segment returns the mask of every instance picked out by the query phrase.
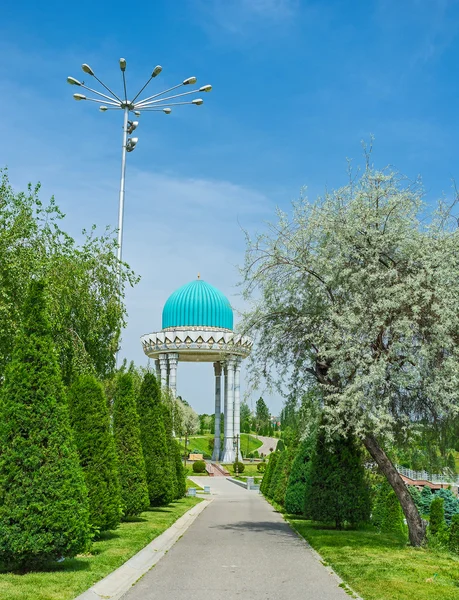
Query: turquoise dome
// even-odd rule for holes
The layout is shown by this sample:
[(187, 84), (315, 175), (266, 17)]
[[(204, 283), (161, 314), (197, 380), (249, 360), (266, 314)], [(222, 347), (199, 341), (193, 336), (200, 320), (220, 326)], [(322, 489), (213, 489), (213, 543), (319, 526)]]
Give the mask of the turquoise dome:
[(233, 330), (233, 311), (227, 298), (216, 288), (202, 280), (198, 279), (177, 289), (167, 300), (163, 309), (162, 318), (162, 329), (191, 326), (212, 327)]

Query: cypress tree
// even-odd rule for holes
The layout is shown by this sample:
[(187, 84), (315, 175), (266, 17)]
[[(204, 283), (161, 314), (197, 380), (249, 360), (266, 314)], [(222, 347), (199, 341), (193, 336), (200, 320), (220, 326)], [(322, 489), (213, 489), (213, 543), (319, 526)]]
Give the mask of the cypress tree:
[(430, 511), (429, 530), (431, 534), (435, 535), (441, 531), (445, 526), (444, 501), (444, 499), (438, 496), (435, 496), (431, 504)]
[(449, 538), (448, 542), (449, 548), (452, 552), (459, 554), (459, 514), (453, 515), (451, 524), (449, 532)]
[(179, 484), (177, 478), (175, 450), (175, 441), (173, 437), (173, 427), (171, 405), (163, 402), (161, 404), (163, 420), (166, 434), (166, 442), (168, 450), (171, 492), (171, 499), (177, 499), (182, 496), (177, 496)]
[(283, 469), (286, 456), (286, 452), (285, 451), (277, 453), (279, 458), (276, 462), (275, 468), (273, 471), (269, 485), (269, 487), (266, 492), (267, 497), (274, 500), (275, 493), (280, 477), (280, 475)]
[(139, 420), (135, 402), (133, 382), (131, 374), (127, 373), (119, 375), (116, 387), (113, 415), (114, 434), (118, 457), (118, 469), (124, 517), (129, 517), (138, 515), (149, 507), (148, 490), (146, 479), (145, 464), (141, 446)]
[(420, 511), (421, 515), (430, 515), (430, 508), (433, 497), (431, 489), (427, 486), (424, 486), (421, 493), (421, 500)]
[(275, 488), (273, 498), (276, 502), (282, 506), (286, 505), (285, 504), (285, 499), (286, 491), (293, 460), (293, 454), (292, 450), (286, 449), (283, 453), (285, 456), (281, 466), (279, 470), (277, 483)]
[(272, 478), (279, 456), (279, 452), (274, 452), (270, 454), (267, 468), (263, 478), (260, 490), (264, 495), (268, 497), (269, 491), (270, 486)]
[(372, 517), (372, 521), (379, 531), (387, 533), (405, 533), (403, 512), (399, 501), (387, 480), (383, 480), (378, 487)]
[(180, 446), (176, 439), (173, 440), (174, 452), (174, 458), (177, 483), (175, 499), (179, 499), (184, 497), (186, 493), (186, 473), (185, 469), (183, 465)]
[(116, 449), (114, 439), (110, 430), (110, 421), (108, 407), (102, 385), (91, 375), (82, 375), (74, 382), (69, 392), (69, 401), (70, 417), (79, 456), (80, 464), (83, 469), (89, 499), (90, 523), (97, 530), (101, 531), (115, 529), (119, 524), (122, 513), (121, 492), (118, 478)]
[(305, 512), (312, 520), (326, 522), (334, 522), (337, 529), (341, 528), (347, 522), (354, 525), (369, 519), (370, 513), (370, 498), (369, 491), (362, 462), (362, 452), (356, 441), (350, 436), (346, 438), (340, 437), (327, 444), (324, 430), (320, 429), (317, 437), (316, 448), (312, 458), (310, 476), (307, 481), (305, 493)]
[(293, 462), (290, 475), (288, 480), (285, 498), (285, 508), (287, 513), (299, 515), (303, 513), (306, 484), (310, 469), (312, 455), (314, 450), (315, 442), (315, 434), (305, 439), (300, 445)]
[(24, 306), (24, 322), (16, 338), (11, 361), (6, 370), (4, 384), (0, 394), (0, 561), (23, 569), (32, 568), (48, 560), (74, 556), (86, 549), (90, 541), (88, 499), (82, 471), (80, 467), (70, 425), (67, 403), (47, 313), (44, 283), (31, 281)]
[(152, 373), (146, 373), (143, 379), (138, 399), (138, 408), (141, 415), (141, 438), (143, 451), (145, 459), (149, 499), (152, 506), (160, 506), (170, 503), (174, 496), (173, 483), (171, 472), (171, 462), (164, 421), (164, 410), (160, 397), (161, 393), (155, 377)]

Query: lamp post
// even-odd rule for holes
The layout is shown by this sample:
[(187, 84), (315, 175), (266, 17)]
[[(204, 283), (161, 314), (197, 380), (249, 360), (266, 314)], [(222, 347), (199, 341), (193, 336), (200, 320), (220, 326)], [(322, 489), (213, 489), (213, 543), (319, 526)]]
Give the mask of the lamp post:
[(118, 237), (117, 257), (118, 261), (118, 284), (121, 289), (121, 270), (123, 231), (125, 188), (126, 154), (134, 150), (138, 142), (138, 137), (129, 137), (138, 126), (138, 121), (128, 119), (131, 112), (136, 118), (143, 112), (161, 112), (168, 115), (172, 112), (172, 106), (187, 105), (202, 105), (203, 101), (200, 97), (189, 101), (168, 102), (198, 92), (211, 92), (212, 85), (205, 85), (197, 89), (167, 96), (164, 95), (183, 86), (187, 87), (197, 83), (196, 77), (189, 77), (178, 84), (146, 98), (138, 99), (149, 83), (161, 73), (163, 67), (159, 65), (154, 68), (148, 80), (132, 100), (128, 100), (126, 82), (126, 60), (122, 57), (119, 62), (123, 83), (123, 93), (120, 97), (101, 81), (96, 75), (91, 67), (87, 64), (82, 65), (83, 72), (92, 77), (102, 86), (109, 95), (96, 90), (88, 86), (84, 82), (68, 76), (67, 81), (70, 85), (77, 86), (89, 91), (97, 96), (96, 99), (76, 92), (73, 97), (78, 101), (88, 101), (100, 104), (99, 109), (102, 113), (111, 110), (122, 110), (124, 115), (123, 124), (120, 189), (119, 196)]

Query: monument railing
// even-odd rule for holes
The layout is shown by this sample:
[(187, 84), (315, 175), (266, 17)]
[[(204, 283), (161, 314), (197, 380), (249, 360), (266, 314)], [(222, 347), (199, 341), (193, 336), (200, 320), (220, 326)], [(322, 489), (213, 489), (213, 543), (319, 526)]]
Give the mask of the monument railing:
[(417, 471), (410, 469), (397, 465), (395, 466), (399, 473), (410, 479), (415, 480), (423, 480), (428, 481), (435, 484), (439, 483), (448, 484), (455, 485), (455, 486), (459, 485), (459, 476), (450, 475), (442, 474), (432, 474), (425, 471)]

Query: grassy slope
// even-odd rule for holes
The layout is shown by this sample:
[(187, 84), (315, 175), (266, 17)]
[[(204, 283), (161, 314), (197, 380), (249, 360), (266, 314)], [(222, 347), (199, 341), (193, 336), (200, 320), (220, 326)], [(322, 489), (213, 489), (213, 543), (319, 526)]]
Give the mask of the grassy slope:
[(0, 600), (71, 600), (118, 567), (172, 525), (175, 521), (200, 500), (195, 498), (184, 498), (166, 507), (152, 509), (144, 513), (137, 519), (124, 523), (115, 531), (104, 534), (101, 540), (93, 544), (92, 555), (67, 560), (59, 564), (52, 564), (47, 571), (29, 573), (22, 575), (0, 572)]
[(322, 529), (308, 521), (289, 519), (294, 527), (321, 555), (343, 579), (347, 583), (366, 600), (459, 600), (459, 557), (447, 553), (407, 547), (405, 539), (392, 535), (379, 534), (373, 531), (341, 531)]
[[(200, 453), (210, 455), (209, 440), (213, 438), (213, 434), (207, 434), (203, 436), (193, 436), (188, 439), (188, 452), (192, 452), (197, 449)], [(241, 434), (240, 439), (240, 446), (245, 454), (248, 446), (249, 453), (254, 451), (262, 445), (262, 442), (254, 436), (247, 434)], [(181, 447), (181, 451), (184, 452), (184, 442), (182, 439)]]

